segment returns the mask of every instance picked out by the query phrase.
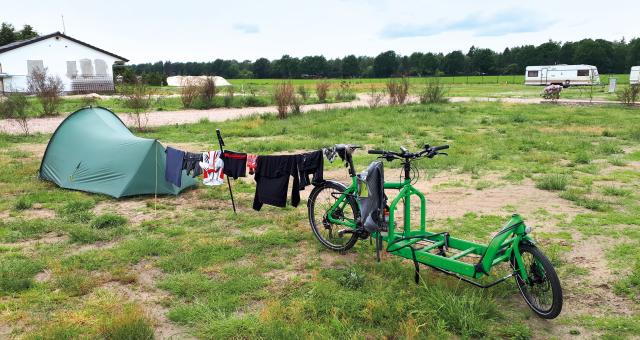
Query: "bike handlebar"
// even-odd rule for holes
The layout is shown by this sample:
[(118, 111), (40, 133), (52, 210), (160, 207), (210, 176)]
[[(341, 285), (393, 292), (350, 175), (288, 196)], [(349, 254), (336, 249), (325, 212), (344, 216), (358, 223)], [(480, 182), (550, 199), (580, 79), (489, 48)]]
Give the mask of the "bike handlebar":
[(396, 158), (413, 159), (419, 158), (425, 156), (429, 158), (433, 158), (434, 156), (438, 155), (440, 150), (444, 150), (449, 148), (449, 145), (444, 145), (431, 147), (426, 144), (423, 150), (415, 153), (410, 153), (405, 147), (401, 147), (402, 152), (395, 152), (383, 150), (368, 150), (368, 154), (381, 155), (388, 160), (391, 160)]

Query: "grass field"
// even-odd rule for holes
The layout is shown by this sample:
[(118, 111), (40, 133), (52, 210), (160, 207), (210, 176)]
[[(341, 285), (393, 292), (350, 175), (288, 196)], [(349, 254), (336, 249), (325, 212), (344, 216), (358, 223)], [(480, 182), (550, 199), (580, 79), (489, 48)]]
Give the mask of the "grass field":
[[(0, 337), (18, 336), (29, 339), (92, 338), (124, 339), (169, 336), (207, 338), (497, 338), (630, 338), (640, 334), (640, 195), (640, 117), (638, 110), (619, 106), (582, 107), (469, 103), (342, 110), (315, 111), (282, 120), (266, 115), (219, 123), (204, 122), (158, 128), (141, 136), (160, 139), (163, 143), (195, 151), (212, 149), (213, 130), (221, 127), (229, 148), (265, 154), (314, 149), (336, 143), (358, 143), (370, 148), (420, 147), (423, 143), (450, 143), (450, 156), (416, 162), (422, 173), (419, 184), (428, 198), (429, 229), (450, 231), (454, 236), (486, 242), (512, 212), (519, 212), (534, 229), (533, 235), (557, 268), (565, 292), (565, 307), (558, 320), (541, 321), (526, 307), (513, 281), (483, 291), (424, 268), (420, 285), (413, 284), (412, 263), (386, 255), (380, 264), (375, 261), (375, 247), (360, 241), (350, 253), (336, 254), (322, 248), (311, 234), (303, 201), (300, 207), (251, 209), (254, 185), (248, 178), (233, 183), (239, 215), (232, 214), (226, 187), (199, 187), (176, 197), (136, 197), (119, 200), (61, 189), (37, 179), (36, 171), (49, 136), (0, 136)], [(325, 164), (325, 178), (345, 179), (345, 171), (341, 164)], [(363, 151), (355, 155), (356, 166), (361, 169), (373, 159)], [(385, 171), (388, 178), (396, 176), (399, 164), (391, 163)]]

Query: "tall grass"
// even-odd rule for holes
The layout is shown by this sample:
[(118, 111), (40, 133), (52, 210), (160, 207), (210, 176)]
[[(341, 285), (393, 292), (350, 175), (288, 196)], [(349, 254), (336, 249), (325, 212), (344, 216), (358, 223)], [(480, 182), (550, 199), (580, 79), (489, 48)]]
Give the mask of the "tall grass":
[(536, 182), (536, 186), (538, 189), (554, 191), (561, 191), (566, 189), (568, 183), (568, 179), (566, 175), (556, 174), (549, 174), (541, 176)]

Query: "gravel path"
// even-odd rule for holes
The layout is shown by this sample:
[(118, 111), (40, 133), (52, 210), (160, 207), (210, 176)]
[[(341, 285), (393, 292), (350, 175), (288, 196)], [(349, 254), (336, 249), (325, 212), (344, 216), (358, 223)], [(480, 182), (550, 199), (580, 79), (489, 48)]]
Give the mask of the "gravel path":
[[(274, 105), (266, 107), (234, 108), (219, 108), (207, 110), (154, 111), (148, 113), (148, 126), (152, 127), (175, 124), (194, 123), (204, 119), (211, 121), (221, 121), (259, 114), (269, 113), (273, 114), (278, 112)], [(304, 112), (315, 110), (323, 110), (337, 108), (369, 107), (369, 95), (360, 94), (355, 101), (326, 104), (317, 104), (305, 105), (300, 108)], [(52, 133), (66, 117), (66, 115), (55, 117), (29, 119), (29, 133)], [(536, 98), (497, 98), (475, 97), (451, 97), (449, 102), (468, 102), (472, 101), (483, 102), (501, 102), (519, 104), (539, 104), (547, 101)], [(14, 120), (0, 120), (0, 132), (11, 134), (22, 134), (22, 130)], [(587, 100), (567, 100), (558, 100), (559, 104), (571, 105), (614, 104), (617, 102), (595, 100), (591, 103)], [(133, 125), (133, 121), (129, 115), (121, 113), (117, 115), (128, 125)], [(418, 98), (412, 97), (410, 101), (415, 102)]]

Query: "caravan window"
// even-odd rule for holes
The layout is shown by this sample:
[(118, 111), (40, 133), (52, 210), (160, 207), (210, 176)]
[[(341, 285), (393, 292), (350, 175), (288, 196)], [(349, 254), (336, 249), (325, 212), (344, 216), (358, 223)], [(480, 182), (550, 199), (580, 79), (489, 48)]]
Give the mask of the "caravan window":
[(538, 77), (539, 71), (528, 71), (527, 73), (527, 77)]
[(577, 76), (589, 76), (590, 74), (589, 75), (589, 70), (578, 70), (577, 72)]

